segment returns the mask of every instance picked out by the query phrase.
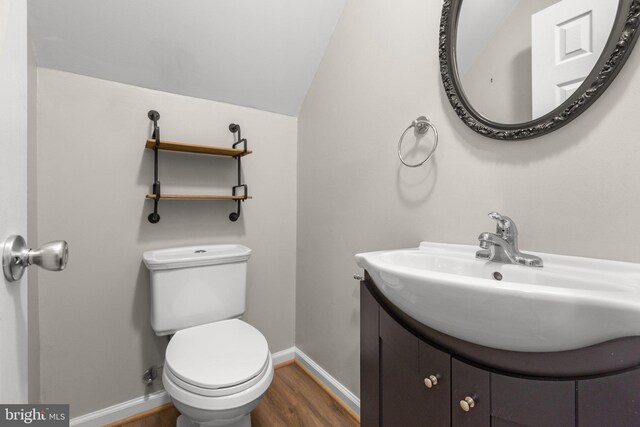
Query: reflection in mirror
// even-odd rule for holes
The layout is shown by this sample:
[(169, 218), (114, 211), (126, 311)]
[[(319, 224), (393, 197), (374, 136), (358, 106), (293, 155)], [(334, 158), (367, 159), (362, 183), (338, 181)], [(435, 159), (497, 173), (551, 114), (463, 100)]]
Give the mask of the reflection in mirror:
[(552, 111), (571, 96), (591, 72), (602, 53), (609, 38), (617, 14), (619, 0), (462, 0), (457, 29), (456, 52), (457, 69), (462, 88), (469, 103), (481, 115), (493, 122), (508, 124), (524, 123), (539, 118)]

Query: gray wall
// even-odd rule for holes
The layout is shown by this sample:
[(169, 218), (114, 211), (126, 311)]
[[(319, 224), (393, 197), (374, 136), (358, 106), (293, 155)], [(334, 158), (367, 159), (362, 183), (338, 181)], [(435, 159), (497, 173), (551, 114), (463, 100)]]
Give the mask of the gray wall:
[[(150, 390), (140, 380), (144, 368), (163, 362), (166, 337), (155, 337), (149, 323), (149, 275), (141, 260), (143, 250), (201, 243), (242, 243), (254, 250), (249, 263), (247, 321), (263, 331), (274, 353), (294, 345), (296, 196), (296, 118), (134, 87), (42, 68), (38, 69), (37, 225), (39, 242), (65, 238), (70, 244), (70, 264), (64, 272), (39, 271), (39, 300), (41, 363), (41, 401), (70, 403), (73, 417), (141, 396)], [(146, 220), (153, 203), (144, 200), (152, 181), (152, 152), (143, 148), (151, 127), (146, 112), (153, 108), (161, 112), (162, 139), (230, 146), (234, 138), (227, 128), (230, 122), (240, 123), (254, 153), (243, 160), (244, 176), (255, 199), (245, 202), (241, 220), (231, 224), (227, 217), (235, 206), (230, 202), (188, 201), (160, 203), (161, 222), (153, 226)], [(164, 192), (230, 193), (236, 172), (234, 160), (176, 153), (161, 153), (160, 174)]]
[[(522, 249), (640, 262), (640, 152), (637, 127), (637, 100), (640, 95), (640, 51), (636, 50), (613, 85), (587, 112), (563, 129), (542, 138), (518, 143), (494, 141), (473, 133), (457, 118), (443, 92), (438, 63), (438, 32), (442, 2), (411, 0), (394, 2), (349, 0), (307, 97), (298, 122), (298, 246), (296, 304), (296, 345), (355, 393), (359, 388), (359, 318), (358, 283), (350, 277), (358, 270), (352, 256), (358, 252), (416, 246), (422, 240), (476, 245), (478, 233), (494, 228), (486, 214), (494, 209), (509, 215), (518, 223)], [(396, 154), (397, 138), (409, 123), (422, 113), (430, 117), (440, 130), (440, 145), (433, 161), (415, 170), (401, 167)]]

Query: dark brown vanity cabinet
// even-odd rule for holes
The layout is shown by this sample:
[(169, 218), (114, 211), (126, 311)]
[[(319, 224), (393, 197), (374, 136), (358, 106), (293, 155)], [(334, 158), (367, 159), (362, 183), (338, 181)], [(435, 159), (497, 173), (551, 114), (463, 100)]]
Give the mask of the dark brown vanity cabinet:
[(551, 427), (640, 427), (640, 370), (630, 370), (624, 373), (594, 377), (570, 378), (537, 377), (505, 372), (469, 360), (452, 351), (445, 351), (436, 344), (415, 334), (386, 306), (386, 302), (369, 290), (365, 280), (361, 288), (361, 422), (363, 427), (404, 427), (423, 426), (446, 427), (517, 427), (528, 426)]

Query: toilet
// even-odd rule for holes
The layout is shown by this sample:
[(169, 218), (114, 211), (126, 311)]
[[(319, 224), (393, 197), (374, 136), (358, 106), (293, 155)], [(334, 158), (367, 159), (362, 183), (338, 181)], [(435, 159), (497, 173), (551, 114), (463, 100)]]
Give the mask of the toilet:
[(164, 386), (181, 415), (177, 422), (178, 427), (205, 426), (251, 427), (250, 413), (257, 406), (273, 379), (274, 369), (267, 341), (260, 331), (239, 318), (245, 311), (247, 261), (252, 253), (249, 248), (239, 245), (210, 245), (165, 249), (145, 252), (142, 257), (151, 275), (151, 326), (157, 335), (172, 335), (166, 351), (162, 377)]

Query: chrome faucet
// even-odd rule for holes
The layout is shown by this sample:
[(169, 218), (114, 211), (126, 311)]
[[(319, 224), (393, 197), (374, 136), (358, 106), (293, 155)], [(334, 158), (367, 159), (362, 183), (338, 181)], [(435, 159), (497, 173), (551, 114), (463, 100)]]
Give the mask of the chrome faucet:
[(520, 252), (518, 248), (518, 231), (516, 226), (512, 219), (497, 212), (490, 212), (489, 217), (497, 221), (496, 234), (485, 232), (480, 234), (478, 238), (481, 250), (476, 252), (476, 258), (497, 262), (523, 265), (533, 267), (543, 267), (543, 262), (541, 258), (537, 256)]

